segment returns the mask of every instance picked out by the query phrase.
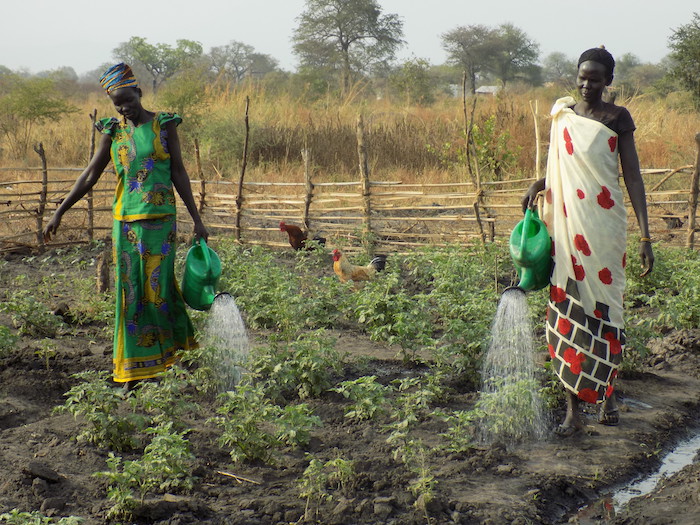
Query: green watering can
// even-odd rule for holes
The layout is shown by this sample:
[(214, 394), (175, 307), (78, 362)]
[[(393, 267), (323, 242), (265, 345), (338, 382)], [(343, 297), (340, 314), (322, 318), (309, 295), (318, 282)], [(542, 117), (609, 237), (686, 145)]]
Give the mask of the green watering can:
[(182, 282), (182, 292), (186, 303), (192, 308), (198, 310), (209, 310), (217, 294), (216, 289), (221, 272), (221, 260), (214, 250), (208, 247), (204, 239), (200, 237), (199, 241), (194, 241), (186, 256), (184, 272)]
[(544, 223), (538, 216), (537, 211), (527, 208), (523, 218), (514, 228), (510, 237), (510, 253), (520, 281), (517, 287), (523, 290), (538, 290), (548, 285), (550, 278), (552, 261), (551, 256), (551, 239)]

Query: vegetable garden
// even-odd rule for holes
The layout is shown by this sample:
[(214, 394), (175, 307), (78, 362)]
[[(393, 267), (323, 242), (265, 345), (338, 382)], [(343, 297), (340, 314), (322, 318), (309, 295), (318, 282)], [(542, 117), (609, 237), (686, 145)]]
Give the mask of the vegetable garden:
[[(588, 433), (565, 440), (553, 436), (537, 443), (512, 441), (517, 420), (501, 419), (503, 442), (480, 443), (477, 430), (490, 406), (480, 401), (480, 361), (489, 344), (490, 328), (501, 292), (516, 277), (505, 246), (498, 244), (433, 248), (389, 256), (385, 272), (359, 290), (336, 280), (326, 248), (307, 252), (241, 246), (221, 238), (214, 246), (222, 260), (223, 272), (219, 287), (235, 296), (253, 343), (243, 379), (232, 392), (218, 393), (205, 347), (189, 353), (158, 381), (146, 383), (126, 395), (111, 382), (112, 292), (95, 294), (94, 273), (102, 243), (53, 249), (40, 255), (6, 255), (0, 266), (0, 398), (0, 468), (6, 474), (0, 484), (0, 523), (263, 523), (278, 524), (301, 523), (561, 523), (617, 484), (654, 469), (663, 454), (696, 425), (700, 371), (700, 256), (697, 251), (658, 246), (655, 272), (640, 280), (635, 240), (630, 238), (627, 301), (628, 348), (618, 387), (623, 411), (619, 428), (596, 425), (591, 406)], [(561, 389), (548, 373), (542, 330), (546, 291), (528, 294), (541, 373), (538, 385), (554, 420), (562, 417)], [(697, 489), (697, 463), (659, 495), (682, 516), (690, 511), (683, 495)], [(658, 505), (638, 497), (610, 523), (636, 523), (639, 516), (654, 516)], [(209, 313), (191, 312), (196, 326), (203, 331)]]

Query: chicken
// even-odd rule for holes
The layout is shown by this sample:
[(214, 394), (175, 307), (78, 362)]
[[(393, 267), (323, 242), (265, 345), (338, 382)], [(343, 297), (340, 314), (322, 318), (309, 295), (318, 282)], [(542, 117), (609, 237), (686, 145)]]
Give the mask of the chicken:
[(386, 256), (382, 255), (375, 256), (366, 266), (353, 265), (338, 249), (334, 249), (332, 253), (333, 257), (333, 268), (340, 281), (344, 283), (348, 281), (352, 281), (356, 284), (361, 281), (368, 281), (378, 272), (384, 270), (386, 263)]
[[(304, 231), (299, 227), (291, 224), (287, 224), (282, 220), (279, 225), (281, 231), (287, 232), (290, 245), (295, 250), (308, 249), (313, 249), (313, 245), (306, 243), (308, 237), (308, 233)], [(312, 241), (316, 241), (321, 245), (325, 245), (326, 239), (317, 235), (313, 235)]]

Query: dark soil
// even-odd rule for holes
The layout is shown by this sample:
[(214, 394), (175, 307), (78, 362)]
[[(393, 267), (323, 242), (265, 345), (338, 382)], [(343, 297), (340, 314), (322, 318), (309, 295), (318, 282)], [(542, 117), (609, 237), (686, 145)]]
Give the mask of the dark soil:
[[(653, 351), (643, 372), (621, 377), (617, 388), (621, 405), (621, 423), (616, 427), (598, 425), (592, 407), (586, 413), (587, 431), (565, 439), (553, 436), (540, 442), (512, 447), (477, 447), (465, 454), (437, 453), (430, 466), (437, 482), (435, 499), (423, 509), (407, 489), (412, 475), (393, 459), (380, 423), (351, 423), (343, 417), (344, 399), (331, 393), (309, 403), (324, 423), (315, 432), (307, 450), (286, 451), (276, 465), (232, 464), (228, 452), (215, 445), (215, 429), (205, 423), (206, 416), (192, 417), (189, 438), (198, 461), (193, 472), (200, 478), (192, 492), (151, 496), (138, 508), (132, 523), (183, 524), (284, 524), (314, 522), (329, 524), (531, 524), (588, 523), (643, 524), (700, 523), (700, 463), (696, 462), (666, 480), (652, 494), (634, 499), (616, 515), (604, 501), (577, 517), (577, 509), (600, 498), (620, 484), (656, 469), (663, 454), (696, 427), (700, 398), (700, 330), (669, 333), (651, 344)], [(0, 512), (41, 510), (46, 516), (80, 516), (89, 524), (106, 523), (105, 513), (110, 507), (105, 482), (92, 474), (106, 469), (108, 451), (74, 440), (82, 423), (69, 415), (52, 415), (52, 409), (64, 402), (64, 393), (78, 381), (69, 376), (82, 370), (111, 370), (111, 331), (102, 326), (86, 326), (58, 339), (58, 354), (50, 360), (50, 370), (35, 352), (40, 342), (23, 337), (9, 356), (0, 359)], [(355, 461), (356, 476), (351, 486), (305, 518), (305, 501), (299, 497), (299, 481), (308, 463), (305, 451), (330, 460), (339, 453)], [(383, 380), (420, 373), (420, 369), (403, 364), (395, 349), (369, 340), (363, 334), (338, 331), (336, 346), (339, 351), (366, 358), (362, 366)], [(22, 286), (33, 286), (49, 274), (68, 271), (21, 256), (6, 256), (1, 269), (0, 298), (15, 286), (16, 276), (25, 275)], [(430, 421), (420, 427), (421, 440), (434, 446), (445, 427)], [(449, 403), (461, 409), (472, 406), (477, 393), (456, 389)], [(94, 267), (77, 265), (71, 271), (74, 278), (94, 279)], [(66, 295), (55, 299), (70, 304), (70, 282), (66, 283)], [(10, 325), (9, 317), (0, 313), (1, 324)]]

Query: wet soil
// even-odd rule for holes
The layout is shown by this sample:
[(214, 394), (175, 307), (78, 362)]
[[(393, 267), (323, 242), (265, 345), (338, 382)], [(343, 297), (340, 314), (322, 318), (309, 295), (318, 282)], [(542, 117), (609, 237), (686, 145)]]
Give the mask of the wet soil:
[[(429, 461), (435, 481), (435, 499), (422, 506), (408, 490), (413, 475), (393, 459), (381, 421), (354, 423), (343, 417), (345, 402), (341, 396), (329, 393), (309, 403), (324, 424), (314, 431), (308, 450), (287, 450), (276, 464), (232, 464), (227, 451), (215, 445), (215, 431), (205, 420), (214, 407), (202, 403), (203, 414), (192, 415), (188, 437), (197, 460), (193, 471), (200, 480), (191, 492), (149, 496), (129, 523), (184, 524), (286, 524), (299, 523), (350, 524), (525, 524), (592, 523), (641, 524), (700, 523), (700, 465), (697, 461), (666, 480), (650, 495), (633, 499), (615, 515), (605, 500), (578, 516), (577, 510), (631, 479), (652, 471), (659, 465), (661, 456), (696, 427), (700, 396), (700, 330), (672, 332), (650, 343), (652, 352), (642, 372), (620, 377), (618, 392), (621, 409), (620, 426), (599, 426), (591, 406), (586, 412), (587, 430), (565, 439), (554, 436), (540, 442), (513, 446), (478, 446), (463, 455), (438, 452)], [(92, 474), (106, 469), (107, 450), (74, 440), (82, 423), (69, 415), (54, 415), (51, 410), (64, 401), (64, 393), (78, 381), (70, 375), (83, 370), (111, 370), (111, 329), (104, 326), (84, 326), (57, 338), (57, 355), (47, 363), (36, 354), (40, 341), (22, 336), (10, 354), (0, 359), (0, 514), (15, 509), (41, 512), (47, 516), (81, 516), (86, 524), (106, 523), (106, 512), (110, 507), (105, 482)], [(308, 463), (306, 451), (326, 461), (340, 455), (354, 460), (356, 476), (346, 489), (318, 507), (318, 512), (305, 512), (306, 501), (299, 496), (299, 481)], [(376, 374), (383, 382), (421, 373), (420, 367), (404, 364), (395, 348), (368, 340), (362, 333), (335, 331), (337, 349), (359, 358), (366, 373)], [(36, 285), (47, 275), (68, 271), (31, 258), (6, 255), (1, 271), (0, 295), (3, 299), (22, 274), (22, 286)], [(446, 426), (431, 419), (421, 424), (418, 432), (424, 443), (436, 449)], [(470, 408), (476, 399), (476, 392), (456, 384), (445, 408)], [(70, 278), (94, 279), (94, 267), (76, 264)], [(56, 293), (55, 302), (70, 301), (70, 279), (64, 292)], [(0, 314), (1, 324), (12, 325), (6, 314)], [(259, 343), (265, 335), (252, 333), (251, 337)], [(88, 260), (98, 254), (85, 252)]]

